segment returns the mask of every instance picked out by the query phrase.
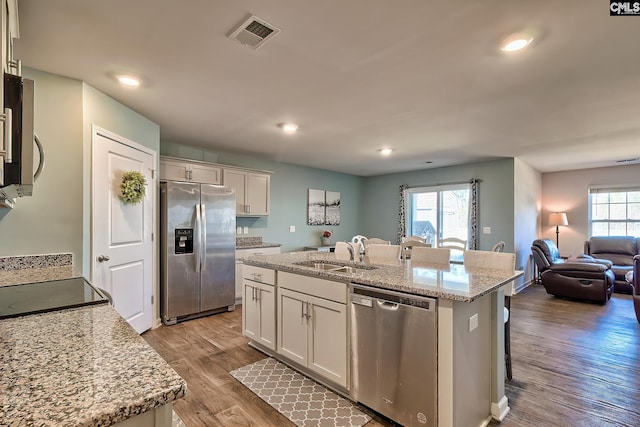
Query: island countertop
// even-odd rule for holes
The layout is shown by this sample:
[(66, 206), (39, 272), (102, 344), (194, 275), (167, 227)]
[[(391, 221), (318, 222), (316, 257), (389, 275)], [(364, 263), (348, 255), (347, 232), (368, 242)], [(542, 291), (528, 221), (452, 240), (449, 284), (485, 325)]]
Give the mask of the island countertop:
[(0, 415), (0, 425), (23, 426), (108, 426), (172, 402), (186, 394), (186, 383), (129, 325), (110, 305), (101, 305), (19, 317), (0, 321)]
[[(524, 273), (518, 270), (506, 273), (502, 270), (486, 269), (467, 269), (461, 264), (438, 265), (432, 264), (412, 264), (410, 260), (389, 264), (379, 264), (366, 262), (352, 262), (336, 259), (335, 253), (307, 252), (294, 252), (277, 255), (255, 255), (244, 259), (245, 264), (250, 265), (332, 280), (355, 283), (420, 295), (466, 302), (471, 302), (509, 283)], [(322, 263), (337, 263), (342, 265), (365, 266), (354, 273), (343, 273), (323, 270), (297, 264), (310, 261), (316, 261)]]

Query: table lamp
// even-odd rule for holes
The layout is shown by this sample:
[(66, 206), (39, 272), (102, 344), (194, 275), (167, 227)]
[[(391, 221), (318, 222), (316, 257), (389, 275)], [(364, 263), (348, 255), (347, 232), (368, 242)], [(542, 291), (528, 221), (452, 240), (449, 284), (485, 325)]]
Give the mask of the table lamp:
[(562, 212), (555, 212), (549, 214), (548, 220), (548, 224), (556, 227), (556, 244), (559, 249), (559, 226), (561, 225), (565, 226), (568, 225), (568, 221), (566, 213)]

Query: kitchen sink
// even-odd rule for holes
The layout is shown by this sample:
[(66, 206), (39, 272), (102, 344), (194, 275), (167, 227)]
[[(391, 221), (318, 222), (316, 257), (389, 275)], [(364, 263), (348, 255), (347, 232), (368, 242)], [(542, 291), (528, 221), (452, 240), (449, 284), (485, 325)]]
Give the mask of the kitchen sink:
[(327, 263), (315, 261), (305, 261), (299, 262), (293, 264), (309, 267), (320, 270), (327, 271), (342, 273), (347, 273), (351, 274), (359, 271), (366, 270), (372, 270), (378, 268), (371, 266), (365, 265), (341, 264)]

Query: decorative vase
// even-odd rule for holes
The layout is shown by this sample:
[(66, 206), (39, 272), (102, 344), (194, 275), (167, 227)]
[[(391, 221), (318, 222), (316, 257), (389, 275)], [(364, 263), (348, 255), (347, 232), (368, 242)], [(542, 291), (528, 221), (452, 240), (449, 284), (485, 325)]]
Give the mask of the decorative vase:
[(329, 246), (331, 245), (330, 238), (328, 237), (321, 237), (321, 242), (323, 246)]

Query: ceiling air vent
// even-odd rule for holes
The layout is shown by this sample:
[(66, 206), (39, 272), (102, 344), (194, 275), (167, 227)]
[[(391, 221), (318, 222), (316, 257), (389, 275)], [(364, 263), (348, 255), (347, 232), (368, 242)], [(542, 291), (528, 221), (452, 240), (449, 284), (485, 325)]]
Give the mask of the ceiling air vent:
[(228, 35), (229, 38), (236, 40), (244, 45), (254, 49), (257, 49), (270, 39), (277, 34), (280, 30), (267, 22), (253, 15), (251, 15), (237, 27), (232, 30)]

